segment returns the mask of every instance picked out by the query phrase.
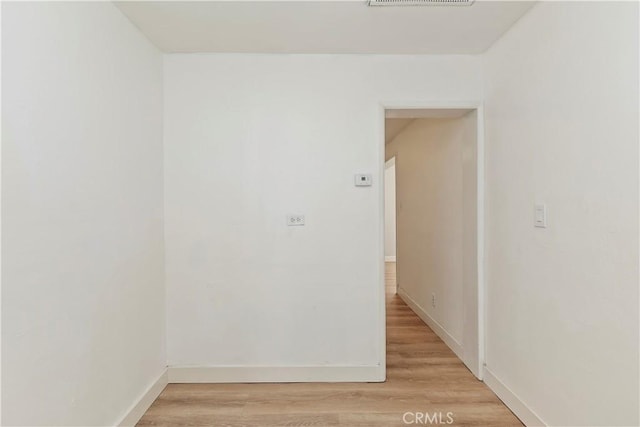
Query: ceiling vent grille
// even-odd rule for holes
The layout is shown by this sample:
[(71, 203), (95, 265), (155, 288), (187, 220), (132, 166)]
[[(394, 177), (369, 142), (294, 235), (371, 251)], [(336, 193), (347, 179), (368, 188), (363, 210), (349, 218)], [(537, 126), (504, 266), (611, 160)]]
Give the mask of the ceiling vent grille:
[(473, 4), (474, 0), (369, 0), (368, 5), (371, 6), (468, 6)]

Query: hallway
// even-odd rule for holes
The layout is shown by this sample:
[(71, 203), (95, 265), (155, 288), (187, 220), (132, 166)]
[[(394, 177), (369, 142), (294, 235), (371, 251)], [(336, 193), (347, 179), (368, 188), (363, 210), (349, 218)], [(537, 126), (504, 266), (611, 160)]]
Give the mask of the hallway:
[(450, 411), (454, 426), (476, 425), (509, 427), (523, 425), (482, 382), (477, 380), (447, 346), (409, 308), (393, 291), (395, 284), (395, 263), (386, 263), (387, 315), (387, 381), (383, 383), (270, 383), (248, 384), (169, 384), (140, 421), (137, 426), (176, 426), (180, 425), (221, 426), (397, 426), (419, 423), (426, 413), (430, 416), (440, 413), (444, 424)]

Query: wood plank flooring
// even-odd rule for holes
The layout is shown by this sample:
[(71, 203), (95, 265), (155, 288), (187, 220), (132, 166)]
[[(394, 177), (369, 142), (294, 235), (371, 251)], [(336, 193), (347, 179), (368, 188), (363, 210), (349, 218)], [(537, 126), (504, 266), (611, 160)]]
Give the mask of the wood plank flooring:
[(442, 413), (440, 420), (446, 425), (448, 412), (453, 420), (452, 426), (523, 426), (520, 422), (482, 382), (478, 381), (437, 335), (421, 321), (395, 293), (395, 263), (387, 263), (386, 285), (387, 293), (387, 381), (383, 383), (301, 383), (227, 384), (169, 384), (139, 422), (138, 426), (349, 426), (385, 427), (409, 425), (404, 420), (416, 425), (437, 425), (437, 422), (428, 422), (425, 413), (430, 417)]

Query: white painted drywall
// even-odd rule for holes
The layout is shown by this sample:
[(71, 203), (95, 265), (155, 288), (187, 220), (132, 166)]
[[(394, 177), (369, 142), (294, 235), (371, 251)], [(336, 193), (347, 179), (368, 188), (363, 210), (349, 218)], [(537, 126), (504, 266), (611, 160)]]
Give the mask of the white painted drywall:
[[(475, 218), (475, 174), (476, 168), (474, 155), (468, 155), (469, 162), (463, 163), (463, 150), (475, 150), (476, 140), (476, 111), (457, 119), (416, 119), (387, 145), (386, 157), (396, 157), (396, 189), (398, 245), (397, 250), (398, 259), (397, 270), (398, 284), (404, 297), (408, 297), (430, 318), (430, 322), (436, 322), (442, 330), (438, 331), (457, 352), (463, 346), (464, 302), (465, 297), (463, 272), (464, 244), (464, 219), (465, 208), (469, 210), (469, 218)], [(470, 203), (464, 204), (465, 185), (470, 187)], [(471, 265), (474, 265), (476, 248), (471, 246)], [(474, 236), (476, 229), (472, 222), (469, 234)], [(436, 307), (432, 307), (432, 297), (435, 293)], [(472, 280), (467, 285), (477, 287), (476, 282)], [(468, 168), (466, 180), (463, 165)]]
[[(168, 291), (168, 354), (170, 366), (377, 366), (383, 362), (382, 317), (383, 256), (382, 149), (384, 130), (381, 103), (408, 105), (477, 100), (481, 90), (478, 57), (467, 56), (213, 55), (170, 55), (165, 58), (165, 192), (166, 275)], [(355, 173), (373, 173), (373, 187), (354, 187)], [(287, 213), (306, 214), (305, 227), (286, 227)]]
[[(638, 114), (638, 4), (634, 2), (540, 2), (485, 54), (486, 101), (487, 257), (487, 368), (543, 421), (551, 425), (638, 425), (639, 332), (638, 327)], [(547, 203), (548, 229), (533, 227), (534, 203)]]
[(385, 170), (384, 183), (385, 187), (384, 192), (385, 214), (385, 259), (388, 261), (393, 261), (396, 257), (396, 215), (395, 174), (395, 159), (393, 158), (385, 163)]
[(462, 142), (462, 211), (461, 215), (462, 223), (462, 281), (463, 293), (462, 360), (475, 376), (482, 379), (482, 369), (484, 362), (483, 339), (483, 310), (481, 297), (483, 284), (481, 275), (484, 249), (483, 222), (484, 191), (483, 160), (483, 153), (484, 143), (482, 106), (459, 119), (461, 130), (460, 138)]
[(17, 3), (2, 2), (2, 228), (3, 232), (2, 273), (2, 425), (113, 425), (158, 377), (166, 366), (163, 267), (162, 140), (162, 56), (111, 3)]

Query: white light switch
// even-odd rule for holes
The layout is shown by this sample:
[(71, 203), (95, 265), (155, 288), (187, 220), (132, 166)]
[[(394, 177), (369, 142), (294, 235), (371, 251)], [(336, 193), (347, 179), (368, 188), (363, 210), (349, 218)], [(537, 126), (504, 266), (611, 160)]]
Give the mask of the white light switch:
[(372, 178), (371, 174), (356, 174), (355, 177), (355, 186), (371, 186), (372, 184)]
[(540, 228), (547, 228), (547, 216), (546, 205), (542, 204), (536, 204), (534, 208), (534, 226)]
[(305, 216), (303, 215), (293, 215), (289, 214), (291, 215), (287, 215), (287, 225), (290, 226), (304, 226), (305, 224)]

